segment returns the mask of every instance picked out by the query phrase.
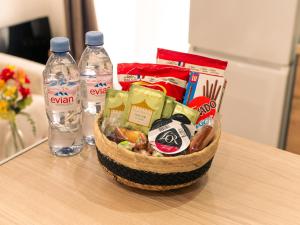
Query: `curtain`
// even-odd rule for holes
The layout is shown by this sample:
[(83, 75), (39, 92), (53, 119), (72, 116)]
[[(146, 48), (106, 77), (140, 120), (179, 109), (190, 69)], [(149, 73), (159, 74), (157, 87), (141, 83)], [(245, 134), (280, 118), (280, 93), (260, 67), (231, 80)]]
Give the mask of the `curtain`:
[(67, 26), (67, 33), (71, 43), (71, 48), (72, 54), (76, 60), (79, 60), (82, 52), (85, 46), (84, 43), (84, 36), (87, 31), (96, 30), (98, 29), (96, 16), (94, 4), (94, 0), (64, 0)]

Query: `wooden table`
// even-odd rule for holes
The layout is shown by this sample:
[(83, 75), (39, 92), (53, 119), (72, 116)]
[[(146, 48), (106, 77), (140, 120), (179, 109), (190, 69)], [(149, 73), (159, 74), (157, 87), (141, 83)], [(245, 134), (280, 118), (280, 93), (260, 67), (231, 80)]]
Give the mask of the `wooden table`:
[(0, 168), (0, 224), (7, 225), (13, 224), (32, 225), (41, 225), (45, 224), (58, 225), (78, 225), (108, 224), (115, 225), (126, 224), (130, 225), (159, 224), (181, 225), (194, 224), (270, 224), (275, 225), (300, 224), (300, 156), (270, 147), (259, 144), (227, 134), (223, 134), (220, 146), (210, 171), (198, 184), (185, 189), (163, 193), (155, 193), (130, 189), (118, 184), (109, 177), (105, 175), (98, 163), (94, 149), (86, 149), (79, 155), (67, 158), (60, 158), (52, 156), (48, 150), (47, 143), (43, 143), (4, 164)]

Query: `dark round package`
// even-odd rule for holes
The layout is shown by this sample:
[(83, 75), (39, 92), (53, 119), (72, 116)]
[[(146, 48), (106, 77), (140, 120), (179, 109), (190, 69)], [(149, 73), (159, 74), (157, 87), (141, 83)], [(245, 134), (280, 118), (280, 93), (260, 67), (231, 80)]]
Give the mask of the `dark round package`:
[(179, 113), (175, 113), (177, 114), (172, 115), (170, 118), (174, 120), (178, 121), (184, 124), (191, 124), (191, 122), (187, 116), (183, 114)]
[(170, 119), (161, 119), (154, 122), (148, 134), (149, 143), (153, 149), (167, 156), (174, 156), (179, 154), (183, 154), (188, 148), (190, 144), (191, 133), (186, 125), (178, 121)]

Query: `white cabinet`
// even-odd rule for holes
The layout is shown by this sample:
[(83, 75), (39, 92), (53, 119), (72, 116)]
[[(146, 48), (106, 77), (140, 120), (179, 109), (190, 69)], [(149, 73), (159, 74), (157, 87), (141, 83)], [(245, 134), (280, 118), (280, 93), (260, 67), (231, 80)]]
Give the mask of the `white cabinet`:
[(249, 1), (233, 0), (222, 1), (218, 0), (191, 0), (190, 11), (190, 28), (189, 32), (190, 52), (202, 55), (212, 56), (225, 59), (229, 62), (226, 74), (228, 82), (222, 106), (223, 121), (223, 130), (263, 143), (269, 144), (278, 147), (283, 147), (286, 134), (286, 126), (289, 114), (288, 107), (290, 103), (295, 64), (295, 56), (294, 51), (296, 43), (299, 38), (299, 5), (297, 0), (253, 0)]

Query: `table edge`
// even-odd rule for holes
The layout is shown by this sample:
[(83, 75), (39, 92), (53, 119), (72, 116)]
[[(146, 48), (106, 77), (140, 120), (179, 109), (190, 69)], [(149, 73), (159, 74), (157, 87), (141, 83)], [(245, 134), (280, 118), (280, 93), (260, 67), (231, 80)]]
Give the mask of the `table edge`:
[(33, 149), (39, 145), (47, 141), (48, 139), (48, 137), (44, 138), (38, 141), (32, 145), (31, 145), (27, 147), (15, 154), (7, 158), (2, 160), (1, 162), (0, 160), (0, 166), (21, 155)]

